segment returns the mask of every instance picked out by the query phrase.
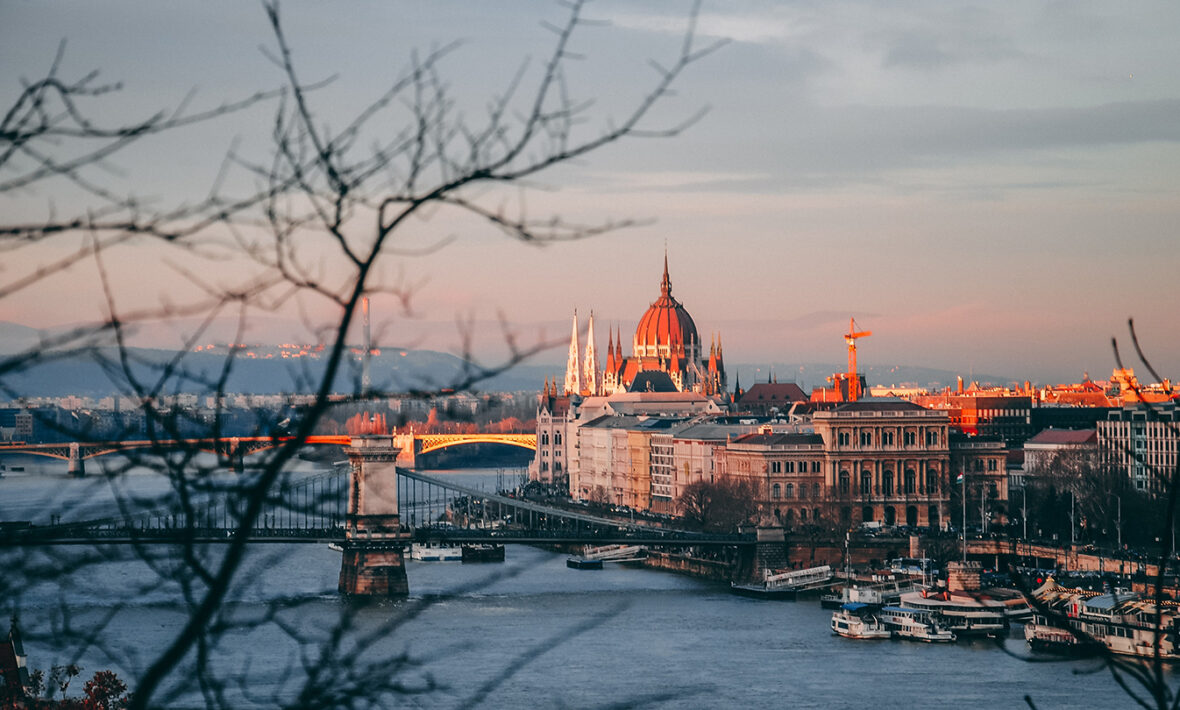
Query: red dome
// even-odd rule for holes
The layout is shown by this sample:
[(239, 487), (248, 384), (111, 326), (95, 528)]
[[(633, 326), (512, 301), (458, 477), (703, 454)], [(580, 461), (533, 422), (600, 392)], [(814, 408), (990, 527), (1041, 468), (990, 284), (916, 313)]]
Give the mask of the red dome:
[(693, 358), (699, 349), (699, 339), (693, 319), (681, 304), (671, 294), (671, 287), (666, 258), (660, 296), (649, 308), (640, 320), (636, 331), (634, 347), (634, 355), (638, 357), (670, 357), (674, 354), (684, 357)]

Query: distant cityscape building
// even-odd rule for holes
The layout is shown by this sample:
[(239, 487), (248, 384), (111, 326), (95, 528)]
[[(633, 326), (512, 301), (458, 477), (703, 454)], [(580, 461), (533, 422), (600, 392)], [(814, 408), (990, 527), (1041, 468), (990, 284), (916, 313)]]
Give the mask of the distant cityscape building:
[(1108, 419), (1097, 423), (1097, 434), (1100, 464), (1124, 473), (1137, 490), (1159, 495), (1167, 490), (1178, 462), (1178, 451), (1180, 447), (1180, 411), (1175, 402), (1164, 404), (1141, 405), (1111, 412)]

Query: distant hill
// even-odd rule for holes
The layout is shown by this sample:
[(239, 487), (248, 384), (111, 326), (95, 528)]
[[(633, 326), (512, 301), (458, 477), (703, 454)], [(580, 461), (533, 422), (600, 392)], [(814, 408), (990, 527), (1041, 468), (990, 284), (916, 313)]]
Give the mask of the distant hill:
[[(2, 377), (5, 389), (25, 397), (57, 397), (71, 395), (102, 397), (119, 391), (126, 392), (126, 379), (115, 348), (103, 348), (93, 352), (74, 354), (53, 353), (47, 360)], [(438, 389), (451, 386), (464, 376), (464, 361), (452, 355), (432, 351), (412, 350), (385, 351), (371, 360), (371, 376), (374, 389), (395, 392)], [(224, 391), (231, 393), (265, 394), (310, 392), (323, 373), (324, 361), (319, 359), (239, 358), (233, 363)], [(226, 353), (196, 352), (186, 354), (178, 371), (164, 391), (204, 393), (212, 390), (226, 363)], [(493, 391), (538, 390), (551, 368), (520, 366), (476, 384), (475, 389)], [(176, 352), (133, 348), (128, 350), (129, 369), (133, 378), (142, 383), (154, 383), (170, 365)], [(354, 392), (360, 389), (361, 369), (359, 359), (350, 358), (334, 382), (334, 392)]]

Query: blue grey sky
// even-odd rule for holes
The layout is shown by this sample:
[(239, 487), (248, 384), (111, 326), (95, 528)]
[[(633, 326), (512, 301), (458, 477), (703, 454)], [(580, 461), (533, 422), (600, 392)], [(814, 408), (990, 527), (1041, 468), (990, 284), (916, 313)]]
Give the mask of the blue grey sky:
[[(378, 301), (386, 340), (442, 349), (455, 346), (455, 315), (491, 321), (502, 311), (526, 340), (564, 335), (572, 309), (595, 310), (600, 325), (617, 324), (627, 336), (657, 291), (666, 243), (675, 293), (689, 309), (702, 333), (722, 332), (729, 361), (840, 361), (848, 316), (875, 333), (862, 343), (861, 360), (988, 372), (1049, 382), (1110, 373), (1112, 334), (1125, 339), (1125, 320), (1133, 315), (1148, 349), (1167, 374), (1180, 375), (1180, 329), (1176, 324), (1180, 165), (1180, 5), (1168, 2), (705, 2), (699, 22), (702, 42), (724, 37), (730, 43), (691, 69), (647, 125), (668, 126), (707, 105), (707, 115), (678, 138), (629, 140), (540, 177), (527, 190), (485, 195), (587, 222), (637, 217), (646, 225), (579, 243), (543, 247), (518, 244), (461, 216), (439, 211), (412, 226), (411, 243), (453, 234), (458, 240), (439, 252), (386, 267), (420, 285), (411, 319)], [(93, 105), (109, 121), (133, 119), (186, 100), (197, 110), (279, 85), (282, 78), (258, 48), (272, 45), (262, 8), (252, 2), (4, 2), (0, 3), (0, 98), (7, 104), (23, 79), (44, 73), (61, 39), (68, 40), (64, 72), (76, 76), (95, 68), (124, 85), (117, 102)], [(313, 96), (318, 118), (339, 126), (404, 70), (412, 51), (462, 40), (440, 66), (461, 107), (475, 117), (527, 58), (526, 86), (554, 38), (540, 23), (561, 21), (564, 10), (553, 2), (289, 2), (283, 7), (297, 61), (305, 79), (337, 78)], [(643, 95), (655, 77), (646, 60), (672, 58), (685, 29), (686, 2), (591, 2), (586, 14), (606, 24), (585, 27), (573, 46), (586, 57), (573, 65), (569, 81), (577, 97), (597, 99), (584, 130), (592, 133)], [(231, 141), (264, 158), (273, 105), (154, 140), (112, 161), (108, 175), (113, 186), (170, 204), (205, 194)], [(0, 319), (47, 328), (98, 316), (92, 273), (85, 266), (0, 303)], [(124, 306), (186, 295), (171, 266), (179, 257), (141, 243), (113, 262)], [(11, 217), (33, 218), (80, 198), (48, 185), (0, 198), (0, 210)], [(36, 267), (66, 247), (48, 246), (7, 255), (0, 280)], [(256, 339), (283, 338), (299, 315), (293, 311), (257, 321)], [(169, 345), (172, 330), (148, 329), (144, 342)], [(321, 320), (332, 316), (324, 304), (304, 303), (304, 311)], [(497, 330), (484, 326), (480, 341), (494, 349)], [(210, 271), (232, 279), (236, 265), (219, 264)]]

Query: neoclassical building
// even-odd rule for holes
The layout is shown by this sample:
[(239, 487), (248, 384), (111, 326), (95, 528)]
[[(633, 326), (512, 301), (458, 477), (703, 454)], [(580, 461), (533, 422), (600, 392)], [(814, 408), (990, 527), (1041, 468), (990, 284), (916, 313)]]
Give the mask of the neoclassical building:
[(584, 360), (580, 359), (576, 312), (565, 381), (565, 394), (598, 395), (632, 391), (689, 391), (710, 396), (723, 394), (728, 390), (720, 335), (713, 336), (706, 354), (694, 321), (683, 305), (673, 297), (666, 255), (659, 296), (650, 306), (640, 319), (632, 341), (632, 352), (628, 358), (623, 355), (621, 331), (609, 333), (604, 369), (599, 372), (594, 340), (593, 317), (590, 322)]

